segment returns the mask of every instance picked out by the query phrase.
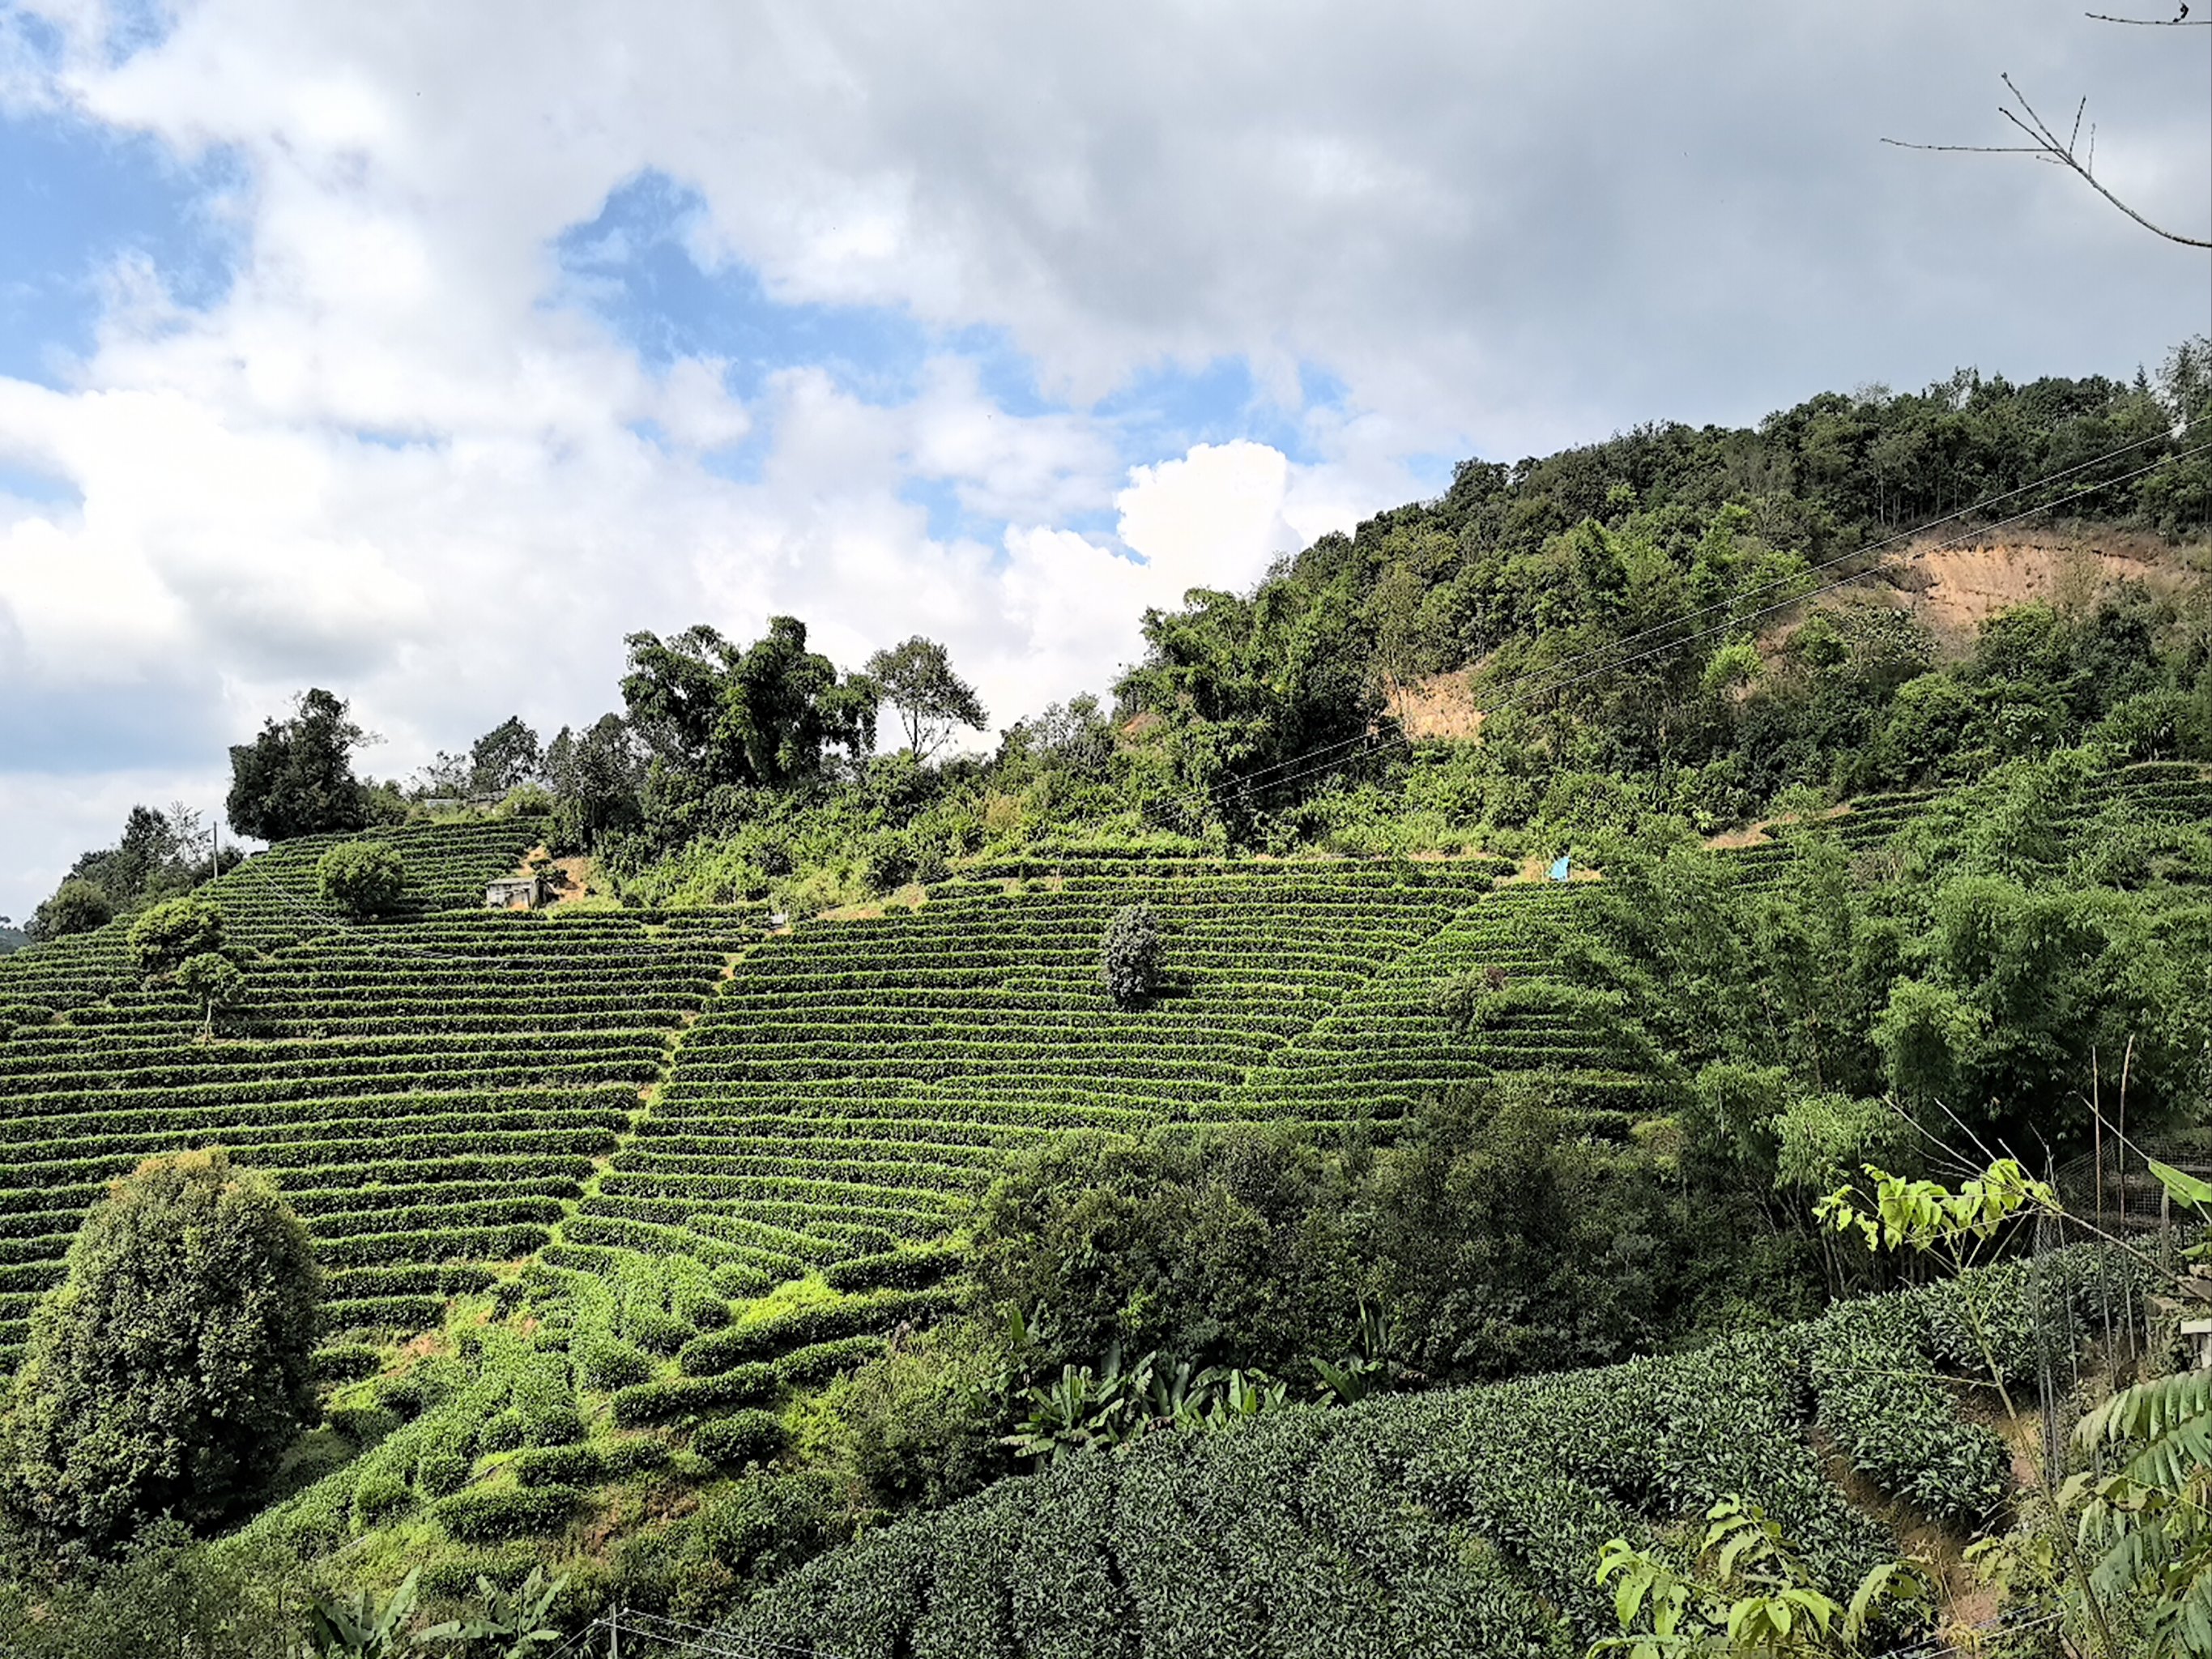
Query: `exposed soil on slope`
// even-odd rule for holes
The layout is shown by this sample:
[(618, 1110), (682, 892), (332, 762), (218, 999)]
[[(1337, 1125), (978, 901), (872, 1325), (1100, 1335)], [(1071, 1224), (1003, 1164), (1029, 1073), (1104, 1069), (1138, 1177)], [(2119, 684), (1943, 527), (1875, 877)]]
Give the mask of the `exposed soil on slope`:
[(1429, 677), (1404, 687), (1394, 688), (1388, 705), (1401, 716), (1406, 736), (1415, 740), (1468, 740), (1478, 737), (1485, 714), (1475, 706), (1471, 691), (1472, 667)]
[[(2154, 535), (2123, 530), (2074, 531), (2045, 530), (1980, 540), (1971, 536), (1917, 542), (1845, 590), (1846, 603), (1872, 600), (1912, 611), (1952, 650), (1963, 649), (1983, 622), (2007, 608), (2032, 602), (2047, 603), (2066, 611), (2086, 610), (2103, 593), (2127, 581), (2136, 581), (2158, 594), (2169, 595), (2212, 581), (2212, 547), (2172, 545)], [(1389, 705), (1413, 740), (1471, 740), (1478, 738), (1485, 716), (1474, 700), (1472, 666), (1429, 677), (1391, 691)], [(1759, 639), (1762, 652), (1772, 654), (1802, 619), (1802, 613), (1784, 611)]]
[(1873, 590), (1886, 583), (1894, 602), (1910, 609), (1947, 640), (1962, 641), (1987, 618), (2010, 606), (2039, 600), (2069, 611), (2087, 607), (2105, 591), (2130, 580), (2165, 595), (2204, 582), (2203, 549), (2176, 548), (2153, 536), (2122, 530), (2091, 532), (2047, 532), (1988, 540), (1954, 538), (1914, 544), (1864, 586)]

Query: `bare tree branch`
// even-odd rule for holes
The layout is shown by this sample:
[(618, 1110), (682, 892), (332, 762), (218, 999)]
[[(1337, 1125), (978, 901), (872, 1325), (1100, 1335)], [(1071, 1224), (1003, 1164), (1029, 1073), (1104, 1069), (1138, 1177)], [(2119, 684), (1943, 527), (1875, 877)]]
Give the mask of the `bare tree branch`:
[[(2007, 73), (2000, 76), (2019, 111), (2001, 106), (1998, 112), (2032, 142), (2026, 144), (2002, 145), (1925, 144), (1886, 138), (1881, 142), (1898, 148), (1940, 152), (2027, 155), (2039, 161), (2065, 167), (2130, 220), (2161, 238), (2188, 247), (2212, 250), (2212, 241), (2170, 230), (2152, 222), (2106, 186), (2094, 174), (2094, 125), (2089, 126), (2087, 155), (2080, 154), (2082, 120), (2086, 111), (2086, 97), (2078, 106), (2069, 139), (2061, 142)], [(2149, 21), (2112, 18), (2100, 20), (2124, 22)]]
[(2089, 20), (2124, 25), (2144, 27), (2212, 27), (2212, 20), (2191, 20), (2183, 15), (2170, 19), (2130, 18), (2095, 13), (2084, 13)]

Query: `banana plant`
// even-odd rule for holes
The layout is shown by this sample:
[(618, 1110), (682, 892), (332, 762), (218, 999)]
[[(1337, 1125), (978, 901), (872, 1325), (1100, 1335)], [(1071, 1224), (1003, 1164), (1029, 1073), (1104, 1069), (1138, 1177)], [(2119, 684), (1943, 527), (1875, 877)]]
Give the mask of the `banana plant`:
[(421, 1639), (409, 1634), (404, 1626), (414, 1613), (417, 1598), (419, 1570), (410, 1571), (380, 1605), (365, 1588), (342, 1595), (312, 1599), (307, 1612), (308, 1653), (314, 1659), (384, 1659), (421, 1650)]
[[(2078, 1541), (2097, 1558), (2091, 1577), (2097, 1591), (2108, 1597), (2141, 1595), (2147, 1603), (2154, 1659), (2212, 1654), (2212, 1371), (2197, 1370), (2145, 1381), (2121, 1390), (2084, 1417), (2075, 1431), (2078, 1447), (2122, 1459), (2115, 1473), (2076, 1473), (2060, 1489), (2061, 1509), (2078, 1512)], [(2189, 1207), (2200, 1223), (2212, 1222), (2212, 1184), (2154, 1160), (2147, 1162), (2175, 1204)], [(2212, 1246), (2198, 1243), (2184, 1254), (2201, 1261)]]
[(1596, 1583), (1612, 1587), (1622, 1634), (1594, 1644), (1589, 1659), (1843, 1659), (1860, 1653), (1886, 1613), (1930, 1603), (1933, 1588), (1925, 1563), (1917, 1559), (1882, 1563), (1869, 1571), (1846, 1603), (1824, 1590), (1780, 1528), (1759, 1507), (1731, 1495), (1713, 1504), (1698, 1558), (1685, 1570), (1662, 1556), (1613, 1538), (1602, 1551)]
[(550, 1609), (568, 1581), (566, 1573), (548, 1582), (542, 1567), (535, 1567), (514, 1593), (501, 1591), (490, 1579), (480, 1576), (477, 1582), (483, 1610), (465, 1619), (441, 1625), (423, 1632), (420, 1641), (455, 1640), (470, 1644), (495, 1643), (497, 1659), (527, 1659), (534, 1648), (561, 1641), (561, 1632), (547, 1625)]
[(1222, 1380), (1222, 1393), (1207, 1412), (1208, 1426), (1220, 1428), (1233, 1421), (1248, 1419), (1287, 1402), (1288, 1383), (1274, 1381), (1263, 1371), (1231, 1369)]

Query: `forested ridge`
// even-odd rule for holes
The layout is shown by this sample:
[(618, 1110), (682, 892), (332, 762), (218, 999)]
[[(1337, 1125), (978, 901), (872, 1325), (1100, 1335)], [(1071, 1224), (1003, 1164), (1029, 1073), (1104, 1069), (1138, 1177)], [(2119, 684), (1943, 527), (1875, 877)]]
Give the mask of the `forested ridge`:
[[(359, 775), (363, 734), (342, 693), (314, 688), (233, 750), (228, 824), (270, 848), (246, 858), (183, 809), (135, 809), (115, 846), (86, 852), (0, 963), (0, 1352), (13, 1369), (0, 1442), (0, 1631), (25, 1654), (528, 1653), (605, 1620), (826, 1654), (1585, 1653), (1620, 1638), (1700, 1653), (1896, 1653), (1964, 1633), (2020, 1655), (2212, 1652), (2191, 1351), (2192, 1229), (2212, 1200), (2211, 457), (2192, 438), (2209, 359), (2193, 341), (2148, 375), (1827, 393), (1744, 430), (1656, 425), (1517, 465), (1464, 463), (1446, 491), (1285, 556), (1248, 592), (1198, 591), (1144, 619), (1145, 656), (1100, 694), (996, 723), (944, 647), (920, 635), (840, 665), (784, 617), (749, 643), (710, 625), (630, 635), (614, 708), (543, 738), (517, 717), (404, 781)], [(2038, 573), (1968, 621), (1926, 602), (1930, 570), (1959, 549)], [(2154, 1237), (2108, 1225), (2106, 1182), (2154, 1218)]]

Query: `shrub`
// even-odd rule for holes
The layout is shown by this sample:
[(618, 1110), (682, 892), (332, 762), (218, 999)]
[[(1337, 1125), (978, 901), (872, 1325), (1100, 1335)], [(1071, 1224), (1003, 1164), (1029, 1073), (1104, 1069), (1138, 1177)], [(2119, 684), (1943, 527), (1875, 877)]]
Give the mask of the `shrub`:
[(398, 1415), (381, 1404), (369, 1400), (333, 1405), (325, 1411), (325, 1419), (330, 1426), (362, 1447), (371, 1445), (385, 1437), (400, 1425)]
[(694, 1431), (691, 1442), (693, 1449), (716, 1464), (732, 1468), (767, 1462), (781, 1451), (789, 1442), (789, 1434), (778, 1415), (766, 1410), (750, 1409), (707, 1422)]
[(415, 1479), (416, 1488), (427, 1497), (438, 1498), (459, 1492), (467, 1485), (472, 1468), (472, 1460), (467, 1454), (449, 1449), (433, 1449), (423, 1452), (417, 1462)]
[(404, 889), (407, 872), (398, 852), (386, 843), (352, 840), (331, 847), (320, 856), (316, 866), (317, 887), (324, 899), (360, 919), (386, 914), (396, 906)]
[(613, 1425), (625, 1429), (693, 1418), (721, 1407), (741, 1405), (775, 1395), (780, 1383), (771, 1366), (747, 1364), (718, 1376), (644, 1383), (617, 1393), (611, 1404)]
[(635, 1307), (629, 1310), (624, 1320), (627, 1335), (639, 1346), (652, 1353), (667, 1355), (675, 1353), (698, 1334), (695, 1328), (684, 1321), (652, 1308)]
[(583, 1493), (571, 1486), (550, 1485), (479, 1492), (465, 1491), (438, 1500), (433, 1506), (432, 1515), (450, 1535), (465, 1543), (479, 1543), (556, 1532), (566, 1526), (583, 1501)]
[(320, 1283), (306, 1231), (264, 1176), (234, 1170), (222, 1149), (148, 1160), (89, 1212), (69, 1252), (66, 1280), (43, 1300), (33, 1320), (28, 1356), (14, 1384), (12, 1436), (18, 1505), (41, 1532), (100, 1549), (119, 1543), (143, 1519), (167, 1512), (192, 1525), (220, 1521), (257, 1495), (313, 1406), (313, 1352)]
[(920, 1289), (938, 1280), (958, 1265), (963, 1253), (954, 1246), (920, 1246), (849, 1259), (826, 1267), (822, 1276), (830, 1288), (845, 1293), (884, 1288)]
[(373, 1471), (362, 1475), (355, 1488), (351, 1520), (356, 1531), (366, 1531), (414, 1505), (416, 1494), (406, 1482), (395, 1474), (384, 1471)]
[(133, 959), (142, 973), (149, 977), (173, 972), (188, 958), (209, 953), (221, 953), (226, 919), (220, 908), (193, 895), (155, 903), (139, 915), (129, 929), (128, 944)]
[(25, 931), (33, 941), (49, 941), (95, 929), (113, 918), (113, 904), (106, 892), (92, 883), (78, 877), (64, 881), (55, 893), (36, 908)]
[(555, 1447), (572, 1445), (584, 1439), (586, 1431), (580, 1414), (569, 1405), (554, 1407), (535, 1406), (523, 1407), (521, 1414), (525, 1443), (534, 1447)]
[(1149, 905), (1141, 903), (1122, 908), (1109, 924), (1102, 946), (1101, 973), (1109, 1000), (1124, 1009), (1136, 1006), (1150, 998), (1158, 988), (1161, 969), (1162, 940), (1157, 915)]
[(686, 1285), (678, 1289), (672, 1299), (672, 1309), (675, 1316), (701, 1331), (713, 1330), (728, 1325), (731, 1316), (727, 1303), (703, 1285)]
[(319, 1350), (313, 1357), (315, 1378), (318, 1382), (337, 1383), (360, 1380), (376, 1374), (384, 1363), (381, 1351), (374, 1346), (356, 1343)]
[(600, 1462), (605, 1475), (613, 1480), (632, 1474), (664, 1469), (671, 1462), (670, 1448), (660, 1440), (641, 1437), (617, 1442), (601, 1449)]
[(518, 1483), (526, 1487), (562, 1485), (586, 1487), (595, 1483), (602, 1474), (602, 1460), (593, 1449), (580, 1444), (533, 1448), (521, 1452), (513, 1461), (512, 1467)]
[(650, 1380), (655, 1369), (653, 1360), (633, 1345), (610, 1337), (580, 1340), (576, 1350), (577, 1371), (583, 1385), (599, 1390), (611, 1391)]

